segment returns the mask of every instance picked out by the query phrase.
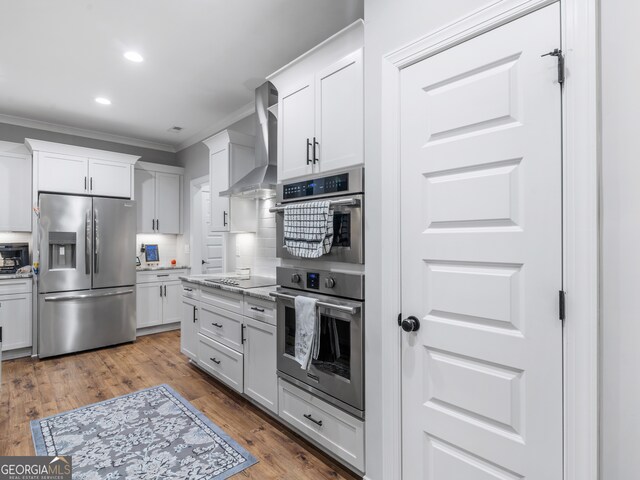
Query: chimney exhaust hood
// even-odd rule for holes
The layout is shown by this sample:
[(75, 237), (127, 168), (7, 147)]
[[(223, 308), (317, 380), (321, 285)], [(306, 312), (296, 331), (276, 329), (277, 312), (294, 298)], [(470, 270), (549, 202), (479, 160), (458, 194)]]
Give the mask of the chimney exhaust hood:
[(256, 115), (257, 123), (256, 127), (255, 146), (256, 167), (225, 191), (220, 192), (220, 196), (251, 198), (261, 199), (274, 197), (277, 180), (277, 119), (275, 114), (269, 109), (278, 105), (278, 92), (270, 82), (266, 82), (256, 89)]

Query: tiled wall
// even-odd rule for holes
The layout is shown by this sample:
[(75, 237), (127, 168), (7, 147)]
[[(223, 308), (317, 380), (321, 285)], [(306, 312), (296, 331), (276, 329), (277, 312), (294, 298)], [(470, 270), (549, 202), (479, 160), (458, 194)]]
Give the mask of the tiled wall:
[(159, 249), (160, 265), (169, 266), (172, 259), (176, 259), (180, 263), (182, 259), (178, 257), (177, 244), (177, 235), (159, 234), (138, 234), (136, 237), (136, 255), (140, 257), (143, 266), (145, 263), (144, 253), (140, 253), (141, 244), (157, 244)]

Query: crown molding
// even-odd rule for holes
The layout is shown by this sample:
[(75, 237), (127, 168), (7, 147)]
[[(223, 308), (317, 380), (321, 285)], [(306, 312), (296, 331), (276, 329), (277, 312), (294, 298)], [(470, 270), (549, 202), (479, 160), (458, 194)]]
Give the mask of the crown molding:
[(245, 118), (255, 113), (255, 102), (251, 100), (251, 102), (240, 108), (234, 112), (220, 120), (211, 126), (204, 129), (190, 137), (179, 145), (176, 150), (180, 151), (204, 140), (224, 130), (232, 124)]
[(122, 136), (69, 126), (8, 115), (0, 114), (0, 123), (2, 123), (41, 130), (83, 137), (93, 139), (128, 145), (137, 147), (169, 152), (176, 153), (176, 148), (171, 145)]

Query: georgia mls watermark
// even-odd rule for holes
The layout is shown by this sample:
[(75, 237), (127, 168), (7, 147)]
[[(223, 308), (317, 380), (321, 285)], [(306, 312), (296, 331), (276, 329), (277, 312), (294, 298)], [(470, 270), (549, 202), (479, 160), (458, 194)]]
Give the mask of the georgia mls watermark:
[(0, 480), (72, 480), (72, 460), (71, 456), (25, 456), (7, 457), (0, 457)]

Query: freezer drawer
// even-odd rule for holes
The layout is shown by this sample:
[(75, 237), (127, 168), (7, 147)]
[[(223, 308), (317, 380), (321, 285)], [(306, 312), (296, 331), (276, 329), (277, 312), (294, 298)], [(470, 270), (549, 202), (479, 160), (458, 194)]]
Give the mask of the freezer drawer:
[(136, 332), (136, 301), (135, 288), (131, 286), (95, 291), (81, 291), (45, 294), (39, 294), (39, 321), (38, 338), (40, 358), (91, 349), (135, 340)]

